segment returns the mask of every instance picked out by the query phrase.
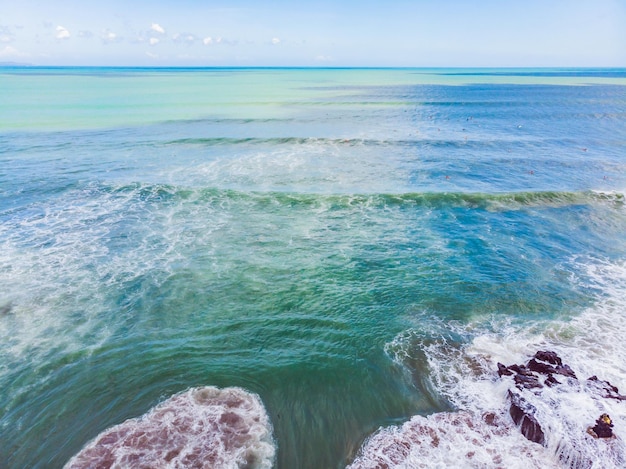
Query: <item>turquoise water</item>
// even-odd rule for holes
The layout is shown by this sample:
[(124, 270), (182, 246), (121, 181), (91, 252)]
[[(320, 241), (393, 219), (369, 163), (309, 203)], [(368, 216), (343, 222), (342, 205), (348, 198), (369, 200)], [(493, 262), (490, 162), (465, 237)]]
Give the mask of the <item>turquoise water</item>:
[[(626, 70), (187, 69), (0, 68), (0, 259), (0, 467), (60, 468), (101, 431), (144, 413), (172, 395), (197, 386), (240, 387), (260, 397), (273, 427), (277, 468), (341, 468), (351, 463), (368, 437), (382, 427), (402, 424), (413, 416), (458, 410), (481, 411), (502, 407), (498, 389), (484, 388), (496, 359), (510, 363), (545, 346), (558, 350), (564, 361), (626, 389), (625, 343), (626, 269)], [(616, 425), (626, 429), (626, 409), (610, 409)], [(489, 365), (476, 372), (463, 367), (478, 356)]]

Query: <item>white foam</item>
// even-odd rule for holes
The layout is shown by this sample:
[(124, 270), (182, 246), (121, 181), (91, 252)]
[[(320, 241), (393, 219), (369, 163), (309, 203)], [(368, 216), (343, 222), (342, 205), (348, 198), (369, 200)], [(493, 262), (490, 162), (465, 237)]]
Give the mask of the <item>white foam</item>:
[[(438, 325), (441, 330), (429, 332), (431, 337), (442, 337), (434, 341), (427, 341), (424, 334), (417, 331), (408, 331), (398, 336), (386, 349), (395, 360), (410, 367), (417, 354), (422, 354), (428, 365), (433, 388), (457, 409), (460, 413), (437, 414), (426, 419), (416, 417), (402, 427), (382, 430), (365, 445), (355, 467), (374, 467), (381, 450), (388, 445), (400, 448), (404, 444), (408, 456), (400, 462), (386, 462), (391, 467), (420, 467), (417, 461), (423, 457), (434, 462), (430, 467), (458, 466), (462, 460), (469, 467), (491, 467), (494, 463), (475, 464), (464, 457), (478, 444), (487, 445), (485, 438), (495, 438), (497, 447), (503, 458), (515, 455), (515, 460), (504, 460), (502, 467), (530, 467), (615, 468), (626, 467), (626, 402), (604, 398), (586, 379), (594, 375), (618, 387), (626, 395), (626, 343), (623, 339), (626, 335), (626, 265), (622, 262), (612, 262), (595, 259), (578, 259), (573, 262), (581, 273), (578, 277), (579, 286), (596, 295), (595, 304), (571, 320), (540, 321), (520, 324), (492, 318), (485, 322), (463, 326), (452, 323)], [(540, 458), (519, 450), (520, 431), (508, 432), (513, 423), (509, 414), (508, 390), (517, 390), (511, 377), (497, 377), (497, 364), (525, 364), (539, 350), (553, 350), (577, 373), (578, 381), (555, 375), (562, 384), (537, 390), (521, 392), (525, 400), (535, 408), (535, 415), (545, 434), (545, 448), (538, 444), (526, 442)], [(444, 421), (448, 426), (455, 416), (473, 424), (454, 425), (454, 443), (442, 453), (421, 441), (428, 432), (437, 431)], [(596, 440), (585, 432), (602, 413), (608, 413), (613, 421), (617, 438), (612, 440)], [(481, 430), (480, 415), (491, 411), (501, 417), (507, 430), (501, 434)], [(457, 337), (453, 342), (444, 337)], [(420, 429), (417, 433), (413, 428), (419, 424)]]
[[(29, 206), (7, 218), (0, 226), (0, 284), (4, 286), (0, 294), (0, 306), (10, 304), (12, 308), (0, 317), (0, 336), (4, 337), (0, 351), (0, 379), (9, 365), (46, 362), (45, 357), (53, 351), (79, 351), (83, 353), (98, 347), (111, 336), (124, 320), (124, 306), (120, 304), (120, 295), (126, 295), (126, 303), (131, 304), (134, 299), (129, 296), (146, 294), (127, 287), (135, 282), (157, 288), (179, 267), (190, 259), (189, 252), (200, 247), (207, 257), (211, 252), (211, 234), (223, 224), (227, 214), (214, 209), (210, 203), (199, 204), (193, 199), (203, 196), (199, 190), (179, 199), (167, 186), (145, 185), (110, 187), (94, 184)], [(162, 199), (173, 198), (172, 204)]]
[(269, 469), (273, 465), (275, 454), (271, 424), (259, 397), (239, 388), (227, 388), (203, 387), (194, 388), (169, 398), (141, 417), (128, 420), (101, 433), (66, 464), (65, 469), (74, 469), (100, 467), (121, 467), (180, 468), (185, 467), (234, 469), (238, 468)]
[(349, 469), (388, 468), (451, 468), (455, 467), (472, 468), (500, 467), (505, 468), (558, 468), (558, 462), (544, 448), (525, 439), (508, 421), (505, 417), (492, 414), (484, 417), (468, 412), (440, 413), (426, 417), (416, 416), (401, 426), (382, 429), (368, 440)]

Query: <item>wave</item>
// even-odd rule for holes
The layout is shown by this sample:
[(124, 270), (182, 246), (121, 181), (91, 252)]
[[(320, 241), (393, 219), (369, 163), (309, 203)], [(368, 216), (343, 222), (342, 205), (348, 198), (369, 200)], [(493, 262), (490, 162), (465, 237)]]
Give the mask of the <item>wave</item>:
[[(523, 141), (510, 138), (494, 139), (495, 138), (484, 139), (468, 136), (468, 131), (459, 129), (455, 134), (440, 139), (427, 137), (414, 139), (406, 138), (393, 139), (351, 138), (305, 137), (284, 136), (280, 137), (189, 137), (166, 141), (161, 144), (169, 146), (179, 145), (212, 146), (255, 145), (299, 145), (314, 144), (338, 146), (360, 146), (373, 147), (386, 146), (420, 148), (462, 148), (466, 149), (477, 148), (509, 148), (514, 145), (528, 146), (528, 141)], [(544, 138), (540, 140), (542, 145), (552, 144), (576, 146), (576, 141), (572, 139), (552, 139)]]
[(544, 206), (549, 207), (583, 204), (606, 204), (617, 207), (623, 207), (626, 201), (626, 193), (617, 191), (530, 191), (503, 193), (430, 192), (326, 194), (272, 191), (242, 191), (231, 189), (183, 187), (165, 184), (144, 184), (137, 183), (119, 186), (103, 186), (93, 189), (116, 194), (134, 195), (145, 201), (194, 200), (204, 202), (220, 199), (255, 201), (262, 203), (269, 202), (283, 204), (290, 206), (308, 206), (323, 203), (337, 208), (364, 205), (375, 207), (402, 205), (421, 206), (432, 208), (462, 207), (489, 210), (505, 210)]
[(272, 467), (276, 451), (272, 436), (272, 427), (259, 397), (239, 388), (227, 388), (203, 387), (194, 388), (169, 398), (139, 418), (131, 419), (106, 430), (89, 443), (65, 465), (65, 469), (76, 469), (98, 467), (175, 467), (268, 469)]

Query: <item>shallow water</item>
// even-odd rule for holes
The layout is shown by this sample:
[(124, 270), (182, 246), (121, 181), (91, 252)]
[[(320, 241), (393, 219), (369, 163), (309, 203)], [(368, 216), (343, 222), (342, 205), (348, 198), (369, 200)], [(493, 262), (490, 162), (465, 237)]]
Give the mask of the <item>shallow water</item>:
[[(381, 427), (395, 428), (417, 415), (443, 426), (457, 410), (474, 416), (506, 409), (504, 388), (496, 378), (495, 362), (518, 363), (544, 348), (554, 349), (582, 376), (595, 374), (626, 391), (623, 336), (626, 260), (624, 189), (626, 185), (626, 71), (620, 70), (456, 70), (203, 69), (197, 70), (4, 68), (0, 72), (0, 128), (0, 386), (3, 390), (0, 423), (1, 467), (61, 467), (100, 432), (145, 413), (162, 401), (195, 386), (240, 387), (259, 396), (273, 428), (277, 468), (345, 467), (359, 455), (364, 441)], [(600, 404), (583, 399), (584, 413), (546, 416), (557, 435), (564, 425), (586, 427), (598, 417)], [(536, 446), (539, 454), (556, 455), (511, 431), (501, 438), (507, 467), (532, 466), (535, 457), (507, 460), (506, 451)], [(618, 436), (626, 424), (626, 410), (618, 404), (609, 408)], [(470, 432), (461, 444), (473, 448)]]

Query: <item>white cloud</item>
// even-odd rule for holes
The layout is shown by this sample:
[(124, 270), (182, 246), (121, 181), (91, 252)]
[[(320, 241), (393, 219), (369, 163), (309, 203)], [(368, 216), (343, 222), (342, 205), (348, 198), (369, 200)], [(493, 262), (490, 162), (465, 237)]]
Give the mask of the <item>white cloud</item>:
[(14, 41), (15, 40), (15, 36), (14, 35), (7, 26), (0, 25), (0, 42), (3, 43), (9, 43)]
[(26, 57), (29, 55), (28, 54), (20, 52), (15, 48), (11, 46), (6, 46), (2, 49), (0, 49), (0, 58), (7, 58)]
[(154, 59), (158, 59), (159, 57), (158, 55), (150, 52), (146, 52), (146, 55), (151, 58)]
[(101, 38), (104, 44), (105, 43), (109, 43), (118, 42), (122, 40), (122, 38), (120, 37), (114, 32), (108, 29), (105, 29), (102, 33)]
[(150, 37), (149, 44), (153, 46), (159, 43), (161, 41), (157, 38), (153, 38), (155, 37), (151, 38)]
[(194, 43), (199, 40), (201, 39), (191, 33), (177, 33), (172, 36), (172, 40), (177, 43), (185, 43), (189, 45), (193, 44)]
[(156, 23), (152, 23), (151, 28), (151, 30), (161, 34), (165, 34), (165, 29), (160, 25)]
[(56, 27), (56, 32), (57, 30), (56, 37), (58, 39), (67, 39), (71, 36), (68, 30), (62, 26), (61, 27), (60, 25)]
[(84, 30), (82, 30), (78, 32), (78, 37), (85, 38), (89, 38), (93, 37), (93, 33), (90, 31)]
[(209, 45), (213, 43), (213, 41), (211, 37), (205, 37), (203, 40), (203, 44), (205, 45)]
[(271, 42), (273, 45), (277, 45), (281, 43), (281, 40), (279, 38), (275, 37), (273, 38), (272, 38)]

